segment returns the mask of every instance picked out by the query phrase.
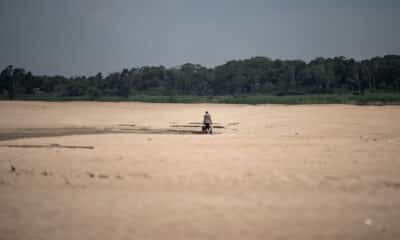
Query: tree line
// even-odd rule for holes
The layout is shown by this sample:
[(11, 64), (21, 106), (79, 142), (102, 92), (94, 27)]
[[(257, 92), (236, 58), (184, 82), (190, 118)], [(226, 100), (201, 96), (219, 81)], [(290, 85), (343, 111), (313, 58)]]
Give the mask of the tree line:
[(7, 67), (0, 73), (0, 95), (12, 99), (28, 95), (75, 96), (89, 96), (94, 99), (104, 96), (117, 96), (126, 97), (137, 94), (160, 95), (198, 95), (202, 96), (227, 95), (242, 95), (261, 94), (280, 95), (344, 93), (364, 94), (365, 91), (372, 92), (377, 91), (400, 92), (400, 55), (388, 55), (360, 61), (343, 57), (327, 58), (317, 58), (307, 63), (301, 60), (275, 60), (265, 57), (257, 57), (241, 60), (233, 60), (213, 68), (209, 68), (196, 64), (187, 63), (178, 67), (168, 68), (161, 66), (146, 66), (138, 68), (124, 69), (120, 72), (111, 73), (104, 77), (102, 73), (91, 76), (75, 76), (75, 77), (35, 75), (21, 68)]

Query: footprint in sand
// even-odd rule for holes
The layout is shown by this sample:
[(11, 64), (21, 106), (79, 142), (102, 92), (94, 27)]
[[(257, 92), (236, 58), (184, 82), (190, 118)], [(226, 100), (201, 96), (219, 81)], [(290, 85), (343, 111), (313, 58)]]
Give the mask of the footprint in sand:
[(52, 173), (51, 173), (47, 171), (42, 171), (41, 174), (43, 176), (52, 176)]
[(395, 189), (400, 189), (400, 182), (392, 181), (384, 181), (383, 184), (385, 187)]
[(123, 180), (123, 177), (120, 175), (116, 175), (115, 178), (119, 180)]
[(118, 124), (118, 126), (130, 127), (134, 127), (137, 125), (135, 124)]
[(0, 181), (0, 185), (8, 185), (9, 183), (5, 180), (1, 179)]
[(132, 173), (128, 174), (129, 176), (134, 177), (149, 178), (150, 178), (150, 175), (146, 173)]
[(104, 174), (98, 174), (98, 178), (104, 179), (108, 179), (110, 177), (108, 175)]
[(61, 176), (63, 179), (65, 184), (67, 185), (71, 185), (71, 183), (68, 178), (69, 177), (67, 177), (63, 175)]

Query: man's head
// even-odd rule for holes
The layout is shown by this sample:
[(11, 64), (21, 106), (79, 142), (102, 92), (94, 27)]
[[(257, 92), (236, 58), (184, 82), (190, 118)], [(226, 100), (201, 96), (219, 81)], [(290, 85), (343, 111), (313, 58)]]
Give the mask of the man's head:
[(205, 114), (208, 114), (208, 111), (206, 111)]

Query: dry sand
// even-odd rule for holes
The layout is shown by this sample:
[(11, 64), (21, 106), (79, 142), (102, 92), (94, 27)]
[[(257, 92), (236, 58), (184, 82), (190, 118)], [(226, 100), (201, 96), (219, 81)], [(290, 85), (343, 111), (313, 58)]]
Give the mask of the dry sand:
[[(400, 106), (375, 107), (371, 106), (327, 105), (286, 106), (272, 105), (251, 106), (245, 105), (116, 103), (75, 102), (69, 103), (16, 102), (1, 101), (0, 106), (0, 239), (97, 239), (364, 239), (400, 239)], [(200, 121), (205, 110), (209, 110), (218, 125), (215, 135), (199, 135), (197, 127), (181, 126), (194, 125)]]

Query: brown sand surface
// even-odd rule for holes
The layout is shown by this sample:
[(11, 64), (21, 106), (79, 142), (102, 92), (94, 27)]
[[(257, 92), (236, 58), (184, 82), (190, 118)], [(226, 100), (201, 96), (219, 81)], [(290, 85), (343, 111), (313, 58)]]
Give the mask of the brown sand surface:
[[(172, 104), (71, 102), (59, 103), (35, 102), (13, 102), (1, 101), (0, 106), (0, 239), (183, 239), (400, 239), (400, 106), (305, 105), (295, 106), (272, 105)], [(200, 135), (198, 124), (205, 110), (209, 111), (219, 127), (214, 135)]]

